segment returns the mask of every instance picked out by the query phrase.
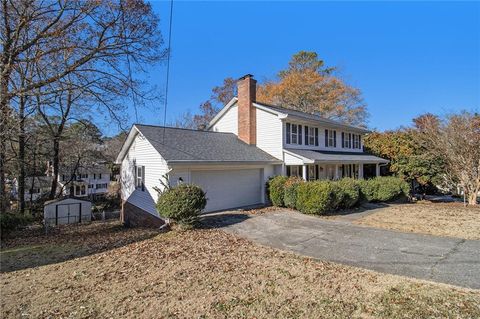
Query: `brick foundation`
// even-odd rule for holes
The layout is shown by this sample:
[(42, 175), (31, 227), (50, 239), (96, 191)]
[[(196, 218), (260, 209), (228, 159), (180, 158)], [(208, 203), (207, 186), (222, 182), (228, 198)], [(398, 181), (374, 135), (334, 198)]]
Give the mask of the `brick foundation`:
[(125, 227), (141, 227), (158, 228), (166, 223), (162, 219), (151, 214), (141, 209), (136, 206), (124, 201), (122, 204), (122, 208), (120, 218)]

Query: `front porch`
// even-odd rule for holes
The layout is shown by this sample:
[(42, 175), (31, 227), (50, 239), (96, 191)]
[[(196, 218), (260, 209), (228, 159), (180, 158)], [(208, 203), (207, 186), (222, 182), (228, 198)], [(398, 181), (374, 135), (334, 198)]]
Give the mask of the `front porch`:
[(371, 178), (378, 176), (380, 176), (380, 163), (334, 163), (336, 164), (328, 163), (316, 163), (312, 164), (292, 165), (285, 165), (285, 176), (296, 176), (306, 180), (334, 180), (348, 177), (356, 179)]

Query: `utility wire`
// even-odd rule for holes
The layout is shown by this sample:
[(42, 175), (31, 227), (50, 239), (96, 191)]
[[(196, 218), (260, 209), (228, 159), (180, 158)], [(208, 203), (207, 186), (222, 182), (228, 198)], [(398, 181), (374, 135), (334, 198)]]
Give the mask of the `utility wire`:
[(171, 41), (172, 33), (172, 29), (173, 7), (173, 0), (171, 0), (170, 3), (170, 11), (169, 32), (168, 47), (167, 58), (167, 62), (166, 81), (165, 96), (164, 113), (163, 134), (163, 138), (162, 143), (164, 143), (165, 137), (167, 109), (168, 99), (169, 78), (170, 64)]

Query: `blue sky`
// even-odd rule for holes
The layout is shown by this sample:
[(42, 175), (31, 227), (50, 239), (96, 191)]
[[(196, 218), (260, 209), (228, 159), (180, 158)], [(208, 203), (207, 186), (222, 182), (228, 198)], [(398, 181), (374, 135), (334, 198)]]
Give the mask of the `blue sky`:
[[(464, 109), (480, 111), (480, 2), (226, 2), (175, 2), (174, 7), (170, 80), (167, 114), (167, 123), (186, 110), (195, 112), (201, 102), (209, 98), (212, 87), (221, 83), (224, 78), (230, 76), (236, 78), (248, 73), (254, 74), (258, 81), (274, 77), (279, 70), (285, 67), (293, 54), (301, 50), (316, 51), (328, 66), (338, 66), (345, 81), (361, 90), (370, 114), (368, 126), (380, 130), (392, 129), (410, 124), (413, 117), (425, 112), (444, 114)], [(139, 122), (151, 124), (163, 124), (163, 106), (161, 102), (155, 109), (139, 110)], [(155, 11), (160, 15), (163, 35), (167, 41), (169, 2), (152, 2)], [(149, 68), (149, 81), (163, 89), (165, 84), (165, 64)], [(135, 122), (134, 113), (131, 109), (131, 122)]]

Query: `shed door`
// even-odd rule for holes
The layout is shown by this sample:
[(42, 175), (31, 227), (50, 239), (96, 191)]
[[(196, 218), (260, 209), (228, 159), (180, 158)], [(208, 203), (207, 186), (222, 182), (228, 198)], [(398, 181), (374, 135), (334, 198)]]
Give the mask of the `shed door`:
[(57, 205), (56, 212), (56, 224), (67, 224), (76, 223), (80, 222), (80, 216), (81, 208), (80, 210), (81, 203), (72, 203), (68, 204), (61, 204)]
[(261, 203), (262, 175), (261, 169), (242, 169), (238, 170), (223, 170), (201, 171), (191, 171), (191, 182), (201, 187), (206, 193), (207, 200), (207, 205), (204, 211), (208, 212), (233, 208)]

